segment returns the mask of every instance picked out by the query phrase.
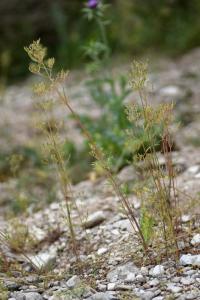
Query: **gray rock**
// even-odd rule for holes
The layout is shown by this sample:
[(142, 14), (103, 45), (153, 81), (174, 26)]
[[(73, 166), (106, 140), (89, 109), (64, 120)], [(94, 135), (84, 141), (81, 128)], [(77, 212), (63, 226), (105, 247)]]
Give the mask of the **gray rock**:
[(52, 269), (52, 268), (56, 261), (56, 250), (52, 248), (50, 251), (41, 252), (36, 255), (27, 255), (27, 260), (35, 269), (44, 270), (48, 270)]
[(97, 252), (98, 255), (102, 255), (106, 253), (108, 250), (107, 248), (103, 247), (101, 248), (99, 248)]
[(102, 292), (105, 292), (106, 290), (106, 285), (104, 284), (100, 284), (99, 282), (98, 286), (98, 290)]
[(187, 171), (188, 173), (196, 175), (194, 174), (198, 173), (199, 169), (200, 171), (200, 166), (199, 165), (196, 165), (189, 167)]
[(33, 292), (15, 292), (14, 294), (13, 292), (13, 297), (17, 300), (43, 300), (43, 298), (39, 293)]
[(30, 275), (26, 277), (26, 281), (29, 283), (36, 283), (40, 282), (40, 279), (38, 275)]
[(160, 281), (159, 283), (159, 280), (156, 278), (150, 281), (148, 281), (148, 284), (151, 286), (155, 286), (159, 285)]
[(26, 296), (26, 300), (42, 300), (43, 299), (41, 295), (39, 293), (31, 292), (32, 293), (27, 293)]
[(179, 241), (177, 242), (179, 250), (183, 250), (186, 246), (184, 241)]
[(200, 171), (199, 173), (195, 175), (195, 178), (200, 178)]
[(180, 259), (180, 264), (184, 266), (188, 265), (199, 266), (200, 266), (200, 255), (193, 255), (189, 254), (185, 254), (181, 256)]
[(194, 235), (191, 241), (191, 243), (193, 246), (197, 246), (200, 245), (200, 234), (195, 234), (197, 235)]
[(176, 277), (178, 276), (175, 277), (171, 279), (173, 283), (179, 283), (180, 281), (180, 277)]
[(83, 223), (84, 228), (88, 229), (94, 227), (98, 225), (104, 221), (106, 219), (105, 214), (103, 211), (97, 211), (92, 214), (88, 216), (87, 220)]
[(198, 299), (199, 299), (200, 295), (200, 293), (198, 293), (194, 291), (190, 291), (189, 293), (185, 294), (185, 299), (189, 300)]
[(125, 281), (131, 272), (133, 274), (137, 274), (139, 273), (139, 269), (131, 262), (126, 264), (118, 266), (114, 269), (110, 271), (107, 275), (107, 280), (112, 283), (118, 281)]
[(110, 291), (114, 291), (116, 288), (116, 283), (109, 283), (107, 286), (107, 290)]
[(144, 300), (149, 300), (153, 299), (155, 295), (154, 292), (150, 291), (147, 291), (141, 294), (140, 295), (141, 299)]
[(146, 280), (143, 275), (139, 274), (136, 276), (136, 281), (142, 283), (144, 283)]
[(167, 285), (167, 290), (168, 290), (173, 293), (178, 293), (182, 291), (182, 288), (173, 284), (172, 285), (171, 283)]
[(142, 268), (141, 266), (141, 274), (145, 276), (147, 276), (149, 273), (148, 268), (143, 266)]
[(159, 277), (163, 275), (165, 271), (164, 272), (164, 267), (161, 265), (156, 265), (154, 268), (150, 269), (149, 274), (154, 277)]
[(132, 286), (124, 284), (120, 284), (116, 286), (115, 290), (120, 291), (128, 291), (132, 290)]
[(121, 220), (120, 220), (114, 223), (113, 226), (115, 228), (116, 228), (120, 229), (124, 231), (133, 232), (134, 229), (133, 228), (129, 220), (130, 219), (123, 219)]
[(97, 293), (93, 295), (86, 299), (89, 300), (111, 300), (114, 299), (112, 300), (116, 299), (110, 295), (110, 294), (106, 292), (107, 293), (98, 292), (100, 293)]
[(72, 289), (77, 286), (80, 285), (81, 281), (79, 277), (76, 275), (72, 276), (67, 282), (68, 283), (66, 283), (68, 288)]
[(174, 86), (172, 85), (170, 86), (166, 86), (160, 89), (160, 94), (166, 96), (171, 96), (169, 97), (174, 96), (181, 94), (181, 91), (179, 87), (178, 86)]
[(123, 168), (119, 173), (117, 176), (117, 177), (120, 181), (121, 182), (125, 182), (132, 181), (138, 179), (138, 177), (137, 173), (133, 167), (134, 166), (130, 166)]
[(176, 299), (181, 300), (187, 300), (192, 299), (190, 300), (195, 299), (199, 299), (200, 294), (196, 294), (192, 293), (192, 291), (187, 293), (183, 293)]
[(33, 225), (31, 226), (30, 227), (29, 232), (31, 236), (33, 236), (34, 239), (40, 243), (41, 242), (46, 238), (47, 234), (45, 231), (38, 227), (34, 225)]
[(186, 214), (184, 215), (182, 215), (181, 219), (182, 223), (186, 223), (190, 221), (191, 221), (191, 216)]
[(192, 278), (188, 277), (185, 277), (181, 278), (181, 283), (184, 285), (190, 285), (195, 282), (194, 281)]
[(19, 289), (20, 286), (21, 285), (13, 281), (5, 280), (4, 283), (6, 288), (10, 291), (14, 291)]
[(125, 278), (124, 282), (129, 283), (133, 283), (134, 282), (136, 278), (135, 273), (130, 272), (129, 274), (128, 272), (126, 279)]
[(178, 86), (173, 85), (169, 85), (169, 86), (162, 87), (159, 92), (160, 96), (162, 97), (163, 101), (179, 101), (185, 98), (188, 93), (188, 91)]

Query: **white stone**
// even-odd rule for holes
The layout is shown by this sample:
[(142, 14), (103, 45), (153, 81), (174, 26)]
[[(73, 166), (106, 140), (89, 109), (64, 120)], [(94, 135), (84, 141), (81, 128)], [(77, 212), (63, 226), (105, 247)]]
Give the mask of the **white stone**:
[(181, 240), (182, 241), (177, 241), (177, 243), (179, 250), (183, 250), (185, 247), (185, 242)]
[(133, 230), (133, 227), (130, 222), (129, 219), (124, 219), (120, 220), (114, 223), (113, 226), (115, 228), (117, 228), (125, 231), (132, 232), (133, 232), (134, 228)]
[(182, 93), (179, 87), (171, 85), (172, 86), (168, 86), (164, 87), (160, 90), (160, 94), (163, 96), (167, 96), (174, 97), (181, 96), (182, 94)]
[(115, 229), (114, 229), (110, 232), (114, 235), (119, 235), (120, 234), (119, 230)]
[(185, 254), (181, 256), (180, 259), (180, 264), (184, 266), (188, 265), (199, 266), (200, 266), (200, 255), (193, 255), (189, 254)]
[(131, 262), (127, 263), (123, 265), (120, 265), (115, 268), (112, 270), (108, 272), (107, 277), (107, 281), (113, 283), (119, 280), (120, 281), (124, 281), (130, 273), (138, 274), (139, 269)]
[(133, 202), (133, 205), (136, 210), (140, 208), (141, 206), (141, 201), (139, 199), (135, 199)]
[(171, 283), (167, 285), (167, 289), (171, 292), (174, 293), (178, 293), (182, 291), (182, 288), (173, 284), (172, 285)]
[(183, 223), (187, 223), (188, 222), (191, 220), (191, 216), (189, 215), (182, 215), (181, 219)]
[(114, 297), (110, 296), (110, 294), (106, 292), (106, 293), (105, 293), (100, 292), (96, 293), (90, 297), (86, 299), (91, 300), (110, 300)]
[(31, 225), (29, 231), (30, 235), (34, 237), (32, 238), (35, 238), (39, 243), (43, 241), (46, 237), (46, 232), (40, 228), (34, 225)]
[(184, 285), (190, 285), (195, 282), (194, 281), (192, 278), (188, 277), (185, 277), (181, 278), (181, 283)]
[(153, 299), (155, 295), (154, 294), (152, 291), (142, 291), (139, 296), (140, 296), (142, 300), (149, 300)]
[(56, 260), (56, 251), (50, 251), (48, 252), (41, 252), (36, 255), (27, 255), (26, 258), (29, 263), (35, 268), (39, 270), (44, 269), (51, 269), (54, 264)]
[(94, 227), (98, 225), (103, 222), (106, 218), (105, 213), (102, 211), (97, 211), (92, 214), (88, 216), (87, 220), (83, 223), (83, 225), (86, 229)]
[(13, 294), (14, 298), (9, 298), (11, 299), (20, 300), (24, 299), (25, 300), (42, 300), (43, 298), (39, 293), (35, 292), (30, 292), (26, 291), (28, 292), (14, 292)]
[(118, 180), (122, 182), (125, 182), (132, 181), (138, 178), (138, 177), (137, 173), (133, 167), (134, 166), (129, 166), (124, 168), (119, 172), (119, 174), (117, 176)]
[(159, 285), (160, 281), (159, 283), (159, 280), (156, 278), (150, 281), (148, 281), (148, 284), (151, 286), (155, 286)]
[(106, 253), (108, 250), (109, 249), (105, 248), (101, 247), (103, 248), (99, 248), (97, 252), (98, 255), (102, 255)]
[(56, 202), (54, 202), (50, 204), (50, 209), (55, 210), (59, 210), (60, 206), (60, 203)]
[(68, 280), (66, 284), (67, 284), (68, 288), (69, 288), (73, 289), (75, 286), (80, 285), (81, 281), (79, 277), (76, 275), (73, 276)]
[(142, 276), (144, 275), (139, 274), (136, 276), (136, 280), (139, 282), (141, 282), (141, 283), (146, 281), (144, 277)]
[(193, 259), (193, 255), (189, 254), (184, 254), (186, 255), (182, 255), (180, 258), (180, 264), (185, 266), (186, 265), (192, 265)]
[(109, 283), (107, 286), (107, 290), (110, 291), (111, 291), (115, 290), (116, 286), (116, 283)]
[(125, 281), (126, 283), (130, 283), (134, 282), (136, 277), (134, 273), (130, 272), (131, 273), (128, 273), (126, 278)]
[(199, 299), (198, 296), (199, 298), (199, 293), (195, 291), (189, 291), (188, 293), (184, 294), (186, 300), (187, 299), (188, 300)]
[(147, 276), (149, 273), (148, 268), (143, 266), (142, 268), (141, 266), (141, 274), (145, 276)]
[(188, 172), (192, 174), (196, 174), (200, 169), (200, 166), (199, 165), (195, 165), (193, 166), (192, 166), (188, 168)]
[(200, 245), (200, 234), (195, 234), (197, 235), (194, 235), (191, 241), (191, 244), (194, 246)]
[(132, 206), (133, 204), (133, 206), (136, 210), (140, 208), (141, 206), (141, 202), (135, 195), (131, 195), (129, 198), (129, 202)]
[(158, 277), (163, 275), (165, 271), (164, 272), (164, 267), (161, 265), (156, 265), (155, 267), (150, 270), (149, 274), (154, 277)]
[(99, 291), (104, 292), (106, 291), (106, 285), (104, 284), (98, 284), (98, 287)]

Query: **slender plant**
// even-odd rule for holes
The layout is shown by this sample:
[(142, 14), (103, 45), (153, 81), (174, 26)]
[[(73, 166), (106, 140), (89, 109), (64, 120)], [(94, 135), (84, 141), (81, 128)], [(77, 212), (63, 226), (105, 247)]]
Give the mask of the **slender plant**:
[[(146, 87), (148, 83), (147, 63), (133, 61), (130, 77), (130, 83), (134, 91), (137, 91), (139, 96), (139, 103), (127, 105), (127, 116), (129, 120), (133, 125), (133, 130), (128, 130), (128, 143), (129, 147), (136, 141), (135, 130), (135, 126), (141, 127), (147, 137), (148, 145), (148, 149), (142, 142), (135, 146), (144, 148), (143, 154), (134, 155), (134, 161), (139, 167), (146, 185), (141, 188), (137, 193), (142, 198), (141, 229), (147, 243), (152, 243), (153, 235), (156, 240), (160, 238), (164, 240), (166, 253), (167, 257), (172, 250), (179, 256), (178, 240), (178, 229), (180, 222), (180, 217), (178, 201), (178, 197), (175, 178), (176, 174), (173, 166), (172, 155), (173, 144), (170, 131), (173, 117), (173, 104), (161, 104), (157, 106), (153, 106), (149, 101), (146, 91)], [(157, 141), (155, 127), (160, 128), (160, 136), (161, 152), (164, 156), (165, 160), (165, 169), (161, 167), (159, 160), (160, 153), (156, 150)], [(156, 234), (154, 234), (155, 230), (155, 226), (157, 226)], [(160, 228), (161, 230), (161, 237), (160, 234)]]
[[(46, 49), (41, 45), (40, 40), (36, 40), (29, 47), (25, 47), (25, 49), (32, 61), (29, 68), (32, 73), (42, 76), (43, 80), (33, 88), (37, 94), (44, 97), (50, 91), (54, 93), (54, 97), (63, 103), (76, 121), (79, 127), (82, 131), (90, 146), (91, 154), (96, 160), (104, 172), (106, 176), (120, 200), (123, 208), (134, 229), (137, 233), (141, 241), (144, 251), (147, 252), (147, 244), (146, 242), (138, 221), (135, 215), (135, 212), (127, 196), (121, 188), (119, 183), (113, 174), (107, 157), (104, 153), (102, 149), (98, 147), (95, 141), (87, 129), (82, 122), (80, 117), (76, 111), (73, 108), (66, 94), (64, 87), (64, 83), (68, 73), (63, 71), (56, 74), (53, 73), (53, 69), (54, 59), (50, 58), (46, 58)], [(68, 217), (69, 217), (68, 221), (70, 225), (70, 230), (72, 235), (74, 234), (70, 211), (69, 202), (71, 198), (69, 192), (69, 184), (68, 177), (63, 176), (64, 173), (63, 168), (63, 161), (60, 157), (60, 153), (57, 152), (57, 144), (54, 136), (49, 127), (50, 137), (49, 136), (50, 150), (53, 144), (53, 156), (57, 165), (59, 175), (63, 186), (63, 191), (67, 205), (69, 214)]]
[[(53, 114), (54, 100), (53, 95), (52, 95), (54, 87), (61, 83), (66, 78), (67, 74), (66, 72), (62, 71), (54, 76), (52, 72), (55, 60), (52, 58), (46, 59), (46, 54), (47, 50), (41, 45), (39, 40), (33, 42), (29, 47), (25, 47), (25, 50), (28, 54), (32, 61), (32, 62), (29, 66), (30, 71), (41, 76), (43, 79), (42, 81), (34, 85), (34, 93), (43, 101), (39, 101), (38, 105), (42, 111), (43, 117), (43, 122), (41, 122), (41, 128), (45, 134), (46, 140), (44, 145), (45, 149), (45, 153), (48, 153), (52, 161), (56, 167), (57, 173), (65, 201), (66, 207), (66, 215), (71, 239), (73, 243), (73, 247), (76, 254), (77, 254), (76, 236), (74, 226), (72, 219), (71, 212), (72, 205), (75, 204), (73, 194), (72, 192), (70, 179), (66, 167), (66, 162), (64, 158), (63, 147), (63, 143), (59, 136), (59, 131), (60, 125), (55, 118)], [(55, 93), (60, 94), (59, 88), (57, 88)]]

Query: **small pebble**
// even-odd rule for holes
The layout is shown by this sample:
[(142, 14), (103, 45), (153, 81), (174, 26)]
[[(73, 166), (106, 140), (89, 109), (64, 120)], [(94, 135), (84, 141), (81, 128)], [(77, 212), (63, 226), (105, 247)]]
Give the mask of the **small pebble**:
[(150, 270), (149, 274), (154, 277), (158, 277), (163, 275), (164, 273), (164, 267), (161, 265), (156, 265), (155, 267)]

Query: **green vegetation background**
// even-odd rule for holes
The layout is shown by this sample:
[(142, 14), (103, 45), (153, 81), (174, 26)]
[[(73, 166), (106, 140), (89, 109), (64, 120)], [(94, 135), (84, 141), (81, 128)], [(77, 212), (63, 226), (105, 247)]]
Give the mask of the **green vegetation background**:
[[(76, 67), (80, 67), (85, 60), (82, 47), (90, 40), (95, 38), (97, 31), (95, 23), (91, 24), (83, 18), (82, 9), (87, 1), (83, 0), (27, 0), (23, 1), (19, 0), (0, 0), (0, 74), (10, 80), (19, 79), (27, 74), (27, 59), (22, 47), (40, 36), (42, 41), (50, 50), (62, 67), (71, 68)], [(122, 53), (131, 55), (144, 52), (144, 50), (163, 51), (173, 55), (177, 55), (186, 51), (192, 48), (200, 45), (200, 0), (135, 0), (111, 0), (105, 2), (111, 5), (108, 16), (111, 21), (109, 28), (109, 40), (114, 54)]]

